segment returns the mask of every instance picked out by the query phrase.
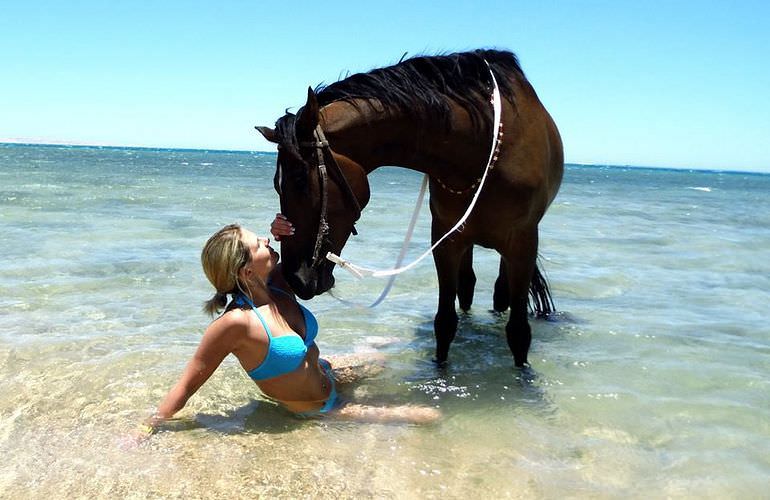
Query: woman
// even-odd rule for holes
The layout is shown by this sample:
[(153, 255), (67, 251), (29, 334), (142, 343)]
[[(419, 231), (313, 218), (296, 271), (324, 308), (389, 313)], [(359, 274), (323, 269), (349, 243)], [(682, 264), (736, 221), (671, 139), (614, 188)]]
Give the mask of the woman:
[[(187, 401), (208, 379), (228, 354), (234, 354), (244, 369), (265, 395), (298, 416), (334, 415), (341, 418), (371, 421), (396, 421), (422, 423), (435, 421), (440, 414), (434, 408), (409, 406), (391, 407), (375, 407), (341, 402), (337, 395), (334, 372), (329, 362), (319, 357), (319, 350), (314, 341), (318, 332), (318, 323), (311, 312), (298, 303), (281, 274), (278, 254), (269, 246), (269, 239), (260, 237), (234, 223), (219, 230), (205, 244), (201, 257), (204, 273), (217, 292), (203, 307), (211, 316), (225, 310), (206, 330), (198, 348), (177, 383), (160, 403), (156, 413), (148, 422), (148, 432), (183, 408)], [(286, 219), (279, 215), (271, 226), (275, 237), (290, 236), (294, 230)]]

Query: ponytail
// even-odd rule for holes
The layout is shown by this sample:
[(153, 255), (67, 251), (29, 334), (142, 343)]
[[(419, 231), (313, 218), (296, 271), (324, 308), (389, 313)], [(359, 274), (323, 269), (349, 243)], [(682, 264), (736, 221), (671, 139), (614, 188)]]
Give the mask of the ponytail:
[(227, 303), (227, 295), (223, 293), (217, 291), (212, 297), (212, 298), (204, 302), (203, 309), (206, 313), (212, 316), (219, 314), (221, 309), (224, 309)]
[(204, 247), (201, 254), (201, 262), (205, 274), (216, 291), (212, 298), (204, 302), (203, 311), (212, 316), (219, 314), (221, 310), (225, 308), (227, 303), (227, 293), (237, 290), (237, 272), (247, 262), (250, 255), (247, 249), (241, 241), (241, 227), (236, 224), (230, 224), (222, 228), (209, 238)]

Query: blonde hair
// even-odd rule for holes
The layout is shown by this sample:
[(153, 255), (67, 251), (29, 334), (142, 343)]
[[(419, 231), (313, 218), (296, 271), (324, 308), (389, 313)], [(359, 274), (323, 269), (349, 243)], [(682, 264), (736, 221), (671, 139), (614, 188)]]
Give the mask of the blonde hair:
[[(227, 305), (227, 295), (240, 291), (248, 295), (249, 285), (238, 279), (238, 272), (251, 260), (250, 249), (242, 242), (242, 227), (236, 223), (225, 226), (212, 235), (205, 244), (201, 254), (201, 262), (205, 275), (216, 291), (213, 297), (205, 302), (203, 308), (205, 312), (212, 316), (217, 314)], [(257, 278), (258, 287), (266, 288), (262, 280)]]

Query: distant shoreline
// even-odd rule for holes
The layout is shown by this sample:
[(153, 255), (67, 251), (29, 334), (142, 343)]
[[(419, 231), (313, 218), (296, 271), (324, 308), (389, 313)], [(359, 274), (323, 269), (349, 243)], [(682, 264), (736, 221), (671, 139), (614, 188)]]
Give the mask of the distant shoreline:
[(259, 154), (274, 155), (278, 153), (273, 151), (241, 150), (198, 148), (155, 147), (141, 146), (126, 146), (104, 145), (73, 144), (67, 143), (46, 143), (6, 141), (0, 140), (0, 147), (10, 146), (31, 147), (63, 148), (82, 149), (132, 150), (159, 151), (178, 151), (201, 152), (233, 153), (250, 154)]
[[(58, 148), (85, 149), (126, 150), (165, 151), (198, 152), (225, 153), (257, 155), (277, 155), (275, 151), (242, 150), (232, 149), (185, 148), (165, 147), (131, 146), (97, 145), (62, 143), (46, 143), (28, 142), (0, 139), (0, 147), (14, 146), (19, 147), (35, 147)], [(690, 167), (667, 167), (621, 164), (596, 164), (565, 162), (565, 166), (584, 168), (627, 168), (643, 170), (668, 171), (684, 171), (758, 175), (770, 175), (770, 172), (751, 170), (739, 170), (712, 168)]]

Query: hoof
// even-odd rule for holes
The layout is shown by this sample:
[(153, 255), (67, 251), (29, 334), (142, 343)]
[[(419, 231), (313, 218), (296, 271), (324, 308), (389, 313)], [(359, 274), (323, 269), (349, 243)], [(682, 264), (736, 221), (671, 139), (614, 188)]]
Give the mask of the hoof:
[(519, 369), (530, 369), (531, 367), (530, 363), (525, 359), (522, 361), (516, 360), (515, 363), (515, 367)]
[(437, 368), (446, 368), (448, 365), (448, 360), (446, 359), (440, 360), (434, 357), (431, 361), (435, 364)]
[(516, 381), (517, 380), (524, 386), (531, 387), (536, 381), (537, 377), (537, 373), (528, 364), (522, 367), (517, 367), (514, 371)]

